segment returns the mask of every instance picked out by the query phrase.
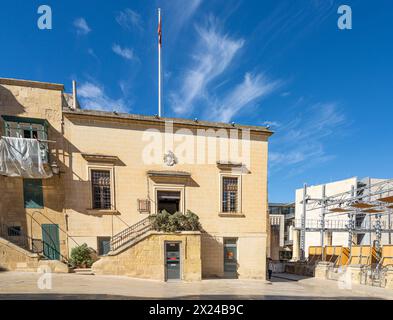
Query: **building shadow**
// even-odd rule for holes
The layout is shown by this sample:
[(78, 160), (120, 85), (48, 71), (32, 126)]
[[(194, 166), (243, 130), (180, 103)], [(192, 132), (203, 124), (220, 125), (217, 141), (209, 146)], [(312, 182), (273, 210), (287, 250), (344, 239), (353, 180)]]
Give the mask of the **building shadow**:
[(29, 293), (24, 294), (0, 294), (0, 300), (164, 300), (168, 301), (175, 300), (292, 300), (296, 301), (301, 300), (305, 301), (306, 300), (385, 300), (385, 299), (373, 297), (362, 297), (358, 296), (336, 297), (312, 296), (300, 296), (278, 295), (241, 295), (219, 294), (209, 295), (205, 294), (199, 295), (190, 295), (178, 296), (169, 298), (157, 297), (129, 296), (105, 294), (63, 294), (55, 293), (51, 294), (41, 293), (37, 294)]
[[(0, 115), (4, 113), (5, 111), (9, 115), (17, 115), (21, 114), (25, 112), (25, 107), (21, 104), (20, 104), (11, 91), (2, 85), (0, 85)], [(7, 108), (6, 110), (4, 109)]]

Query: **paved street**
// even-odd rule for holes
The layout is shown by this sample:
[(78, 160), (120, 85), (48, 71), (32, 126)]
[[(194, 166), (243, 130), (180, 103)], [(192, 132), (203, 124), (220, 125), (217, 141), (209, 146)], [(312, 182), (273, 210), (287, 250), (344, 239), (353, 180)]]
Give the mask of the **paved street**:
[(333, 281), (319, 280), (312, 278), (304, 278), (291, 275), (279, 274), (273, 278), (271, 283), (262, 281), (244, 280), (204, 280), (196, 283), (176, 282), (168, 283), (146, 280), (132, 279), (127, 277), (82, 275), (76, 274), (54, 274), (52, 280), (52, 289), (39, 289), (37, 284), (40, 274), (32, 273), (2, 272), (0, 276), (0, 299), (393, 299), (393, 290), (362, 286), (353, 286), (351, 290), (339, 288), (338, 283)]

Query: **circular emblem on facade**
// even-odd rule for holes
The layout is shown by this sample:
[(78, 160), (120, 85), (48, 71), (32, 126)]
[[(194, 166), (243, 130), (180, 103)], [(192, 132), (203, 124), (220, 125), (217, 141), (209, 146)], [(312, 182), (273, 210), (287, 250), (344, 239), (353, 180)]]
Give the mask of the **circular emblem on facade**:
[(164, 163), (168, 166), (175, 166), (173, 165), (177, 164), (177, 159), (175, 155), (172, 151), (167, 151), (169, 152), (164, 155)]

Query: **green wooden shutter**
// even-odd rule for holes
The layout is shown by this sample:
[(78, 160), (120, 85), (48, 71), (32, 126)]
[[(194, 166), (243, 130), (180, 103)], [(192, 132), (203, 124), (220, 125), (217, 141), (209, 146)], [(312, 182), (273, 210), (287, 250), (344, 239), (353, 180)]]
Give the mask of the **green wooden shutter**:
[(59, 260), (60, 258), (60, 247), (59, 232), (59, 228), (57, 224), (43, 224), (42, 227), (43, 250), (44, 255), (47, 259), (52, 260)]
[(24, 179), (23, 181), (24, 195), (24, 204), (25, 208), (36, 208), (34, 209), (42, 208), (44, 207), (43, 194), (42, 184), (42, 180), (40, 179)]

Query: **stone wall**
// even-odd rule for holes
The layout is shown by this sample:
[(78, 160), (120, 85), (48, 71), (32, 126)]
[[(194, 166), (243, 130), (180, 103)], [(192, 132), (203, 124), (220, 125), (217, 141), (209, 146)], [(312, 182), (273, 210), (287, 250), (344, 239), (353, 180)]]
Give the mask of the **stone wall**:
[(93, 264), (92, 269), (95, 274), (108, 275), (123, 275), (137, 278), (150, 279), (165, 281), (165, 242), (172, 241), (181, 242), (181, 279), (187, 281), (196, 281), (201, 280), (201, 244), (199, 232), (183, 232), (174, 234), (155, 232), (151, 231), (142, 240), (120, 252), (115, 252), (101, 258)]
[[(50, 161), (56, 161), (64, 173), (66, 169), (65, 164), (67, 156), (64, 152), (62, 130), (62, 112), (63, 98), (62, 93), (63, 89), (62, 85), (10, 79), (0, 79), (0, 115), (6, 115), (30, 118), (46, 119), (49, 123), (48, 134), (48, 139), (56, 143), (49, 143)], [(23, 233), (28, 235), (32, 238), (41, 239), (42, 235), (41, 224), (59, 224), (60, 248), (61, 252), (65, 257), (68, 252), (67, 247), (66, 224), (63, 211), (64, 205), (64, 176), (60, 175), (47, 179), (43, 179), (43, 187), (44, 209), (24, 209), (23, 186), (23, 178), (0, 176), (0, 223), (10, 226), (20, 226)], [(3, 132), (2, 121), (0, 121), (0, 132)]]
[[(239, 277), (265, 278), (266, 265), (267, 227), (267, 137), (262, 134), (252, 134), (250, 144), (250, 164), (241, 176), (240, 211), (237, 215), (222, 215), (220, 211), (220, 177), (224, 174), (230, 175), (233, 171), (220, 168), (216, 163), (179, 163), (172, 167), (163, 167), (163, 163), (147, 163), (143, 157), (147, 142), (143, 137), (146, 129), (154, 129), (155, 138), (160, 142), (163, 138), (163, 123), (145, 123), (116, 118), (89, 116), (79, 114), (65, 113), (64, 124), (66, 141), (73, 143), (66, 148), (69, 155), (69, 166), (66, 189), (66, 212), (68, 219), (70, 234), (78, 243), (87, 243), (91, 248), (97, 249), (97, 237), (110, 237), (147, 216), (138, 212), (137, 199), (151, 199), (151, 211), (155, 214), (155, 188), (174, 188), (181, 191), (185, 201), (185, 207), (198, 215), (201, 223), (208, 236), (202, 240), (203, 275), (207, 277), (223, 277), (223, 246), (224, 238), (238, 238)], [(87, 210), (91, 207), (91, 186), (89, 182), (89, 168), (103, 168), (112, 171), (115, 192), (113, 201), (114, 213)], [(172, 170), (189, 172), (192, 177), (185, 182), (167, 181), (155, 181), (147, 176), (148, 170)], [(119, 157), (118, 163), (96, 163), (87, 161), (82, 154), (99, 154)], [(174, 139), (180, 142), (190, 138), (187, 134), (176, 133)], [(174, 143), (173, 149), (175, 153), (179, 143)], [(76, 244), (70, 240), (70, 249)], [(196, 128), (189, 128), (195, 134)], [(174, 131), (181, 129), (175, 126)], [(163, 154), (168, 150), (162, 150)]]
[(29, 252), (25, 250), (2, 238), (0, 238), (0, 271), (14, 271), (19, 269), (21, 271), (27, 271), (36, 272), (38, 267), (39, 261), (38, 255)]

